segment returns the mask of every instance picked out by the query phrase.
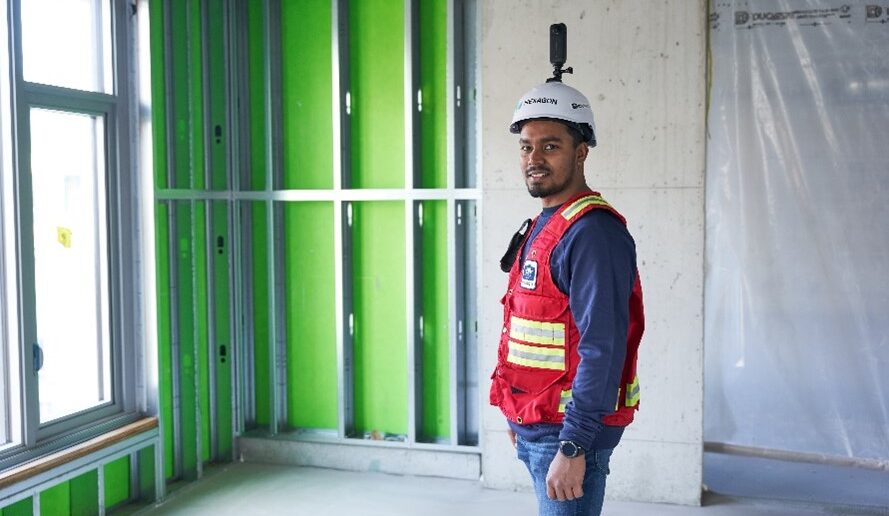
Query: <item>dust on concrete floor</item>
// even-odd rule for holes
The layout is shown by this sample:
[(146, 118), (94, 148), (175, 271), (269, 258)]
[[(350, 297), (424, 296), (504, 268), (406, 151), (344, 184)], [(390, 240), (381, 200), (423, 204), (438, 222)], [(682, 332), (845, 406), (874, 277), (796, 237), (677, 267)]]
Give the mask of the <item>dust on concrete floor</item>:
[[(532, 516), (536, 514), (534, 496), (529, 492), (516, 492), (485, 489), (478, 482), (438, 478), (389, 475), (380, 473), (362, 473), (314, 468), (248, 463), (238, 463), (213, 468), (205, 478), (176, 492), (163, 504), (139, 513), (155, 515), (281, 515), (438, 516)], [(731, 498), (717, 495), (707, 495), (703, 508), (663, 504), (652, 504), (606, 500), (602, 514), (611, 516), (682, 515), (723, 516), (797, 516), (817, 514), (849, 514), (837, 508), (803, 503)]]

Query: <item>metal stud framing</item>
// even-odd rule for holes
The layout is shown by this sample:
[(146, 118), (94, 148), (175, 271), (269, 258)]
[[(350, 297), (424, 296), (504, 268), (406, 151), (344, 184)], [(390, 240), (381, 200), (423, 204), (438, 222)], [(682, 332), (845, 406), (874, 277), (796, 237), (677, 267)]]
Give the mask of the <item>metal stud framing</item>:
[[(214, 232), (213, 201), (202, 202), (204, 215), (206, 221), (203, 239), (206, 243), (205, 267), (207, 272), (207, 298), (209, 306), (207, 312), (209, 316), (207, 346), (208, 366), (208, 376), (211, 393), (208, 397), (210, 421), (216, 421), (218, 412), (215, 390), (217, 379), (216, 357), (217, 337), (214, 321), (216, 313), (216, 288), (214, 270), (213, 238)], [(209, 13), (208, 0), (200, 0), (201, 22), (201, 41), (205, 43), (201, 47), (201, 67), (202, 75), (205, 79), (202, 83), (203, 112), (206, 117), (203, 125), (204, 153), (204, 168), (203, 172), (205, 188), (212, 189), (212, 172), (214, 163), (210, 149), (213, 137), (210, 120), (211, 104), (211, 90), (208, 78), (210, 74), (210, 58), (207, 44), (210, 40), (208, 27)], [(211, 457), (218, 456), (218, 444), (217, 425), (211, 424), (209, 430)]]
[[(416, 443), (422, 421), (422, 362), (423, 358), (422, 323), (422, 205), (416, 201), (405, 201), (405, 283), (407, 363), (408, 385), (407, 399), (408, 415), (407, 442)], [(406, 189), (415, 189), (421, 185), (422, 177), (420, 143), (420, 105), (421, 101), (419, 83), (419, 37), (418, 0), (404, 0), (404, 78), (405, 148), (404, 165), (405, 171), (404, 184)]]
[[(477, 446), (478, 402), (474, 301), (477, 228), (475, 209), (480, 197), (474, 175), (475, 143), (467, 141), (473, 136), (475, 103), (467, 86), (473, 80), (471, 31), (463, 28), (475, 22), (473, 0), (448, 0), (446, 76), (447, 183), (445, 188), (421, 188), (419, 0), (404, 0), (405, 172), (404, 189), (352, 189), (350, 141), (352, 120), (349, 66), (349, 0), (332, 0), (332, 50), (333, 188), (328, 190), (281, 189), (282, 181), (280, 7), (279, 0), (265, 0), (262, 5), (264, 33), (264, 113), (267, 141), (262, 151), (266, 157), (265, 188), (259, 191), (244, 190), (249, 178), (250, 160), (248, 116), (247, 96), (246, 69), (246, 1), (226, 0), (226, 62), (229, 67), (227, 88), (230, 182), (228, 191), (174, 188), (157, 191), (156, 199), (171, 204), (171, 239), (175, 225), (175, 200), (206, 201), (209, 229), (212, 201), (225, 201), (230, 208), (232, 340), (235, 432), (241, 433), (256, 424), (255, 400), (249, 393), (254, 384), (253, 328), (252, 273), (254, 253), (243, 244), (251, 241), (251, 202), (263, 202), (269, 240), (265, 251), (269, 275), (269, 361), (270, 417), (265, 431), (272, 435), (287, 430), (287, 366), (283, 280), (282, 209), (285, 202), (326, 201), (333, 205), (335, 316), (336, 321), (337, 403), (336, 442), (377, 446), (458, 449)], [(355, 426), (354, 395), (353, 202), (400, 201), (405, 206), (405, 280), (408, 392), (408, 430), (405, 443), (365, 441)], [(438, 201), (446, 204), (449, 341), (450, 436), (446, 441), (426, 442), (429, 436), (421, 436), (422, 420), (423, 329), (422, 224), (422, 201)], [(211, 432), (215, 450), (218, 436)], [(204, 237), (212, 240), (212, 229)], [(171, 265), (175, 258), (171, 244)]]
[[(339, 259), (335, 265), (335, 316), (339, 326), (336, 337), (338, 379), (337, 383), (338, 399), (337, 434), (340, 438), (352, 435), (354, 431), (354, 377), (353, 373), (354, 313), (352, 282), (352, 205), (350, 201), (338, 198), (334, 200), (334, 253)], [(333, 99), (333, 133), (334, 193), (340, 193), (351, 186), (351, 158), (350, 154), (351, 138), (350, 128), (351, 104), (349, 64), (349, 0), (332, 0), (332, 43)]]

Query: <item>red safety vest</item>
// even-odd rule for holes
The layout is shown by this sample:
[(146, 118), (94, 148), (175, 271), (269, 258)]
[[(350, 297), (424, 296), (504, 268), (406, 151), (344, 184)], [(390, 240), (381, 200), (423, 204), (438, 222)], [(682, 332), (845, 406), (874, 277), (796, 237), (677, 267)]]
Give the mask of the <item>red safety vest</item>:
[[(562, 423), (567, 402), (571, 400), (571, 390), (580, 357), (577, 349), (580, 336), (570, 309), (568, 296), (560, 291), (552, 279), (550, 268), (551, 253), (569, 227), (592, 209), (607, 209), (625, 224), (626, 220), (596, 192), (587, 192), (564, 203), (535, 238), (526, 254), (524, 264), (516, 259), (509, 274), (508, 289), (502, 300), (504, 311), (497, 365), (492, 377), (489, 403), (499, 407), (508, 419), (519, 424), (548, 423)], [(636, 373), (637, 352), (644, 327), (644, 319), (641, 284), (637, 273), (629, 303), (629, 319), (626, 356), (614, 412), (603, 417), (603, 423), (612, 426), (628, 426), (639, 406), (639, 385)]]

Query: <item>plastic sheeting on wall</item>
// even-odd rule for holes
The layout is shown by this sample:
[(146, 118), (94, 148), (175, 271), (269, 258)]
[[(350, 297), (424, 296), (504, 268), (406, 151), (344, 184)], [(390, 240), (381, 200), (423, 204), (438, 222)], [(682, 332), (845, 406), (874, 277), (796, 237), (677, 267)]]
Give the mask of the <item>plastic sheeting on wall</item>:
[(864, 1), (712, 1), (710, 17), (712, 64), (707, 175), (707, 224), (705, 314), (705, 437), (706, 441), (883, 461), (889, 457), (889, 0)]

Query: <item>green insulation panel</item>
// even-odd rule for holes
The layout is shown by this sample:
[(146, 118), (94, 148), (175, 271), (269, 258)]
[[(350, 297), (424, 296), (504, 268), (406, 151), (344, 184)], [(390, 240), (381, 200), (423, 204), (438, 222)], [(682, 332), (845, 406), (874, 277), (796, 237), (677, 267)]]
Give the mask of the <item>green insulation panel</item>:
[(197, 302), (195, 295), (195, 263), (194, 228), (196, 220), (192, 201), (181, 201), (175, 203), (174, 216), (175, 268), (176, 274), (170, 279), (175, 279), (176, 311), (174, 315), (178, 332), (179, 418), (181, 437), (182, 476), (186, 479), (194, 479), (197, 475), (197, 449), (195, 435), (198, 430), (195, 416), (198, 404), (195, 377), (198, 369), (197, 336), (199, 321), (194, 315)]
[[(131, 493), (131, 497), (138, 500), (155, 501), (155, 496), (156, 492), (155, 485), (155, 450), (154, 446), (149, 446), (137, 452), (138, 456), (138, 493)], [(106, 491), (106, 498), (108, 495)]]
[(447, 92), (446, 88), (447, 56), (447, 2), (440, 0), (420, 0), (419, 5), (420, 86), (422, 94), (422, 109), (420, 113), (421, 161), (420, 188), (447, 188)]
[(268, 202), (249, 202), (244, 204), (250, 232), (242, 238), (242, 245), (250, 252), (249, 262), (252, 290), (249, 294), (249, 307), (252, 303), (254, 376), (253, 394), (255, 405), (255, 424), (266, 425), (270, 423), (272, 399), (270, 389), (270, 354), (272, 334), (270, 326), (271, 321), (269, 312), (270, 278), (268, 244), (271, 229), (267, 220)]
[(57, 516), (68, 516), (71, 514), (70, 507), (70, 486), (69, 482), (64, 482), (40, 492), (39, 496), (40, 506), (40, 513), (43, 514)]
[(372, 431), (402, 435), (407, 433), (408, 413), (407, 382), (408, 372), (407, 365), (405, 275), (405, 202), (366, 202), (353, 204), (353, 270), (354, 320), (354, 409), (355, 431), (359, 434)]
[[(210, 362), (216, 355), (209, 342), (211, 317), (209, 298), (212, 237), (208, 239), (212, 214), (204, 201), (180, 201), (156, 204), (156, 265), (158, 304), (159, 387), (161, 431), (164, 441), (166, 478), (172, 478), (177, 467), (185, 479), (196, 479), (198, 461), (206, 462), (212, 459), (210, 409)], [(226, 186), (225, 146), (214, 132), (208, 141), (204, 134), (225, 120), (225, 80), (222, 38), (223, 30), (222, 5), (218, 0), (206, 3), (211, 26), (202, 27), (202, 1), (189, 0), (182, 2), (151, 2), (152, 123), (154, 142), (155, 187), (161, 190), (166, 188), (205, 190), (223, 178), (222, 188)], [(204, 90), (212, 91), (211, 119), (205, 112)], [(179, 421), (179, 449), (174, 446), (174, 417)], [(204, 63), (204, 35), (218, 44), (206, 46), (208, 62)], [(212, 79), (204, 76), (204, 64), (213, 69)], [(178, 383), (178, 407), (174, 408), (174, 387)]]
[[(268, 225), (267, 202), (249, 202), (245, 205), (245, 219), (249, 228), (249, 234), (242, 237), (242, 244), (250, 255), (246, 261), (251, 283), (248, 306), (252, 306), (254, 377), (253, 392), (255, 408), (254, 424), (267, 425), (271, 422), (272, 402), (269, 364), (273, 332), (270, 326), (269, 302), (271, 273), (268, 263), (268, 239), (272, 228)], [(267, 182), (267, 148), (269, 135), (267, 129), (267, 98), (266, 93), (267, 71), (265, 51), (268, 28), (263, 20), (264, 11), (259, 2), (255, 2), (247, 10), (248, 97), (249, 113), (249, 146), (250, 166), (249, 175), (242, 185), (242, 189), (261, 190), (272, 187)]]
[(196, 359), (197, 400), (199, 415), (200, 451), (200, 460), (204, 463), (208, 462), (211, 456), (210, 419), (210, 390), (209, 309), (208, 261), (210, 253), (207, 240), (208, 232), (207, 202), (193, 202), (193, 211), (192, 247), (194, 259), (191, 270), (193, 277), (193, 306), (190, 315), (195, 319)]
[[(201, 16), (201, 0), (189, 0), (185, 2), (171, 2), (177, 5), (181, 3), (187, 4), (189, 25), (187, 56), (187, 76), (181, 76), (187, 80), (185, 85), (178, 84), (174, 85), (174, 91), (184, 92), (188, 91), (189, 96), (188, 103), (189, 111), (184, 115), (188, 116), (189, 138), (188, 147), (190, 154), (190, 168), (185, 170), (178, 170), (182, 177), (178, 184), (186, 185), (190, 179), (190, 188), (201, 190), (207, 187), (204, 156), (205, 152), (204, 129), (205, 124), (203, 90), (204, 86), (203, 67), (203, 52)], [(174, 47), (174, 54), (181, 50)], [(174, 57), (174, 64), (178, 60)], [(186, 53), (184, 48), (181, 53)]]
[(349, 3), (349, 69), (351, 100), (351, 186), (355, 188), (405, 188), (405, 102), (404, 79), (405, 43), (404, 26), (404, 3), (385, 0), (364, 0)]
[(129, 499), (130, 495), (130, 461), (128, 455), (109, 463), (104, 466), (104, 502), (106, 507), (113, 507)]
[(0, 516), (33, 516), (33, 498), (26, 498), (4, 508), (0, 512)]
[(241, 188), (245, 190), (263, 190), (273, 185), (267, 185), (266, 174), (267, 154), (266, 106), (267, 102), (266, 89), (266, 63), (265, 56), (266, 40), (268, 29), (264, 24), (262, 2), (252, 2), (247, 11), (247, 35), (249, 110), (249, 122), (250, 134), (249, 141), (251, 166), (249, 172), (249, 176), (246, 181), (242, 181)]
[(284, 210), (286, 310), (287, 344), (288, 426), (297, 428), (335, 429), (337, 425), (337, 372), (335, 299), (334, 208), (331, 202), (286, 203)]
[(161, 427), (164, 449), (165, 478), (169, 479), (174, 476), (174, 446), (173, 423), (174, 419), (173, 408), (173, 367), (171, 313), (171, 292), (169, 287), (171, 283), (169, 214), (170, 210), (168, 203), (155, 203), (156, 264), (158, 340), (159, 415), (162, 423)]
[(166, 134), (165, 78), (164, 25), (164, 3), (160, 0), (150, 0), (149, 16), (150, 30), (149, 39), (150, 45), (151, 86), (153, 154), (154, 175), (156, 188), (164, 188), (168, 187), (166, 162), (167, 157)]
[(282, 87), (283, 187), (287, 189), (333, 189), (333, 129), (331, 4), (329, 0), (283, 2), (281, 6), (281, 75)]
[(210, 181), (208, 188), (212, 190), (227, 190), (229, 186), (226, 157), (228, 152), (227, 137), (230, 129), (226, 124), (227, 107), (226, 88), (227, 78), (225, 60), (225, 38), (224, 0), (209, 0), (207, 4), (208, 23), (206, 29), (208, 41), (206, 46), (208, 75), (205, 79), (208, 95), (207, 103), (209, 107), (208, 131), (210, 140), (208, 142)]
[[(49, 515), (91, 516), (99, 513), (98, 470), (92, 470), (48, 488), (40, 492), (40, 514)], [(104, 502), (106, 507), (112, 507), (128, 500), (129, 496), (129, 460), (127, 456), (104, 465), (105, 484), (104, 489)], [(27, 498), (0, 510), (0, 516), (31, 516), (33, 512), (33, 499)]]
[[(158, 373), (159, 383), (158, 387), (159, 409), (161, 424), (160, 430), (164, 445), (164, 458), (165, 478), (171, 479), (174, 475), (173, 408), (172, 334), (170, 314), (170, 282), (169, 209), (166, 203), (155, 203), (155, 264), (157, 305)], [(163, 189), (169, 187), (167, 161), (168, 154), (166, 117), (167, 113), (165, 88), (166, 79), (165, 56), (165, 3), (160, 0), (152, 0), (149, 8), (150, 22), (152, 123), (154, 176), (156, 188)]]
[[(99, 505), (98, 500), (98, 472), (94, 470), (85, 473), (68, 481), (69, 485), (69, 513), (73, 516), (91, 516), (97, 514)], [(40, 512), (44, 512), (42, 506)]]
[(171, 90), (167, 92), (172, 100), (172, 106), (168, 106), (172, 114), (172, 145), (174, 170), (171, 187), (179, 189), (190, 189), (192, 185), (192, 171), (190, 159), (192, 131), (190, 113), (190, 97), (193, 91), (190, 85), (189, 68), (191, 64), (190, 41), (189, 7), (192, 2), (171, 2), (167, 4), (170, 8), (169, 19), (170, 26), (171, 54), (166, 56), (171, 72), (169, 79)]
[(450, 437), (450, 364), (449, 344), (450, 340), (448, 262), (447, 229), (447, 205), (445, 201), (422, 201), (423, 223), (421, 232), (422, 280), (422, 307), (423, 323), (421, 383), (422, 395), (422, 413), (418, 415), (420, 422), (420, 436), (425, 440), (433, 441)]

